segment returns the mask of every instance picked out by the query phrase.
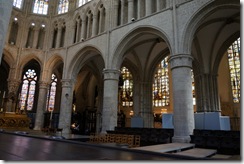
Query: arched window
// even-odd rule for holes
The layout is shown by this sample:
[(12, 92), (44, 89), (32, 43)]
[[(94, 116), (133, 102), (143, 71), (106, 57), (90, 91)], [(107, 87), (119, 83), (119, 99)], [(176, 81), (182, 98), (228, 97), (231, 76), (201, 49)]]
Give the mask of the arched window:
[(28, 69), (23, 76), (23, 82), (21, 91), (20, 96), (20, 100), (19, 104), (21, 112), (22, 111), (31, 111), (33, 107), (34, 101), (35, 89), (36, 91), (37, 76), (36, 71), (33, 69)]
[(156, 72), (154, 76), (154, 81), (152, 91), (153, 89), (153, 105), (154, 107), (167, 106), (169, 105), (169, 83), (168, 66), (168, 61), (167, 63), (168, 57), (166, 57), (166, 58), (162, 60), (160, 64), (159, 64)]
[(60, 14), (68, 12), (69, 2), (68, 0), (59, 0), (58, 9), (58, 14)]
[(48, 0), (35, 0), (33, 9), (33, 13), (47, 15), (48, 9)]
[(78, 3), (78, 7), (79, 7), (91, 1), (92, 0), (79, 0)]
[(122, 67), (121, 70), (121, 74), (123, 81), (123, 85), (121, 85), (120, 97), (122, 104), (123, 107), (127, 106), (129, 107), (133, 105), (133, 82), (132, 75), (129, 70), (125, 67)]
[(193, 105), (196, 105), (196, 99), (195, 92), (195, 88), (194, 75), (193, 70), (191, 70), (191, 75), (192, 83), (192, 87), (193, 101)]
[(57, 85), (57, 78), (55, 74), (52, 74), (52, 77), (50, 85), (48, 92), (47, 99), (47, 111), (49, 111), (49, 112), (54, 110), (55, 100)]
[(228, 58), (230, 74), (232, 90), (233, 100), (234, 103), (239, 103), (240, 101), (240, 67), (240, 38), (239, 38), (228, 48), (227, 53), (228, 51)]
[(9, 36), (9, 42), (11, 45), (15, 45), (17, 40), (17, 37), (19, 29), (18, 19), (15, 17), (13, 22), (12, 22), (10, 35)]
[(45, 36), (46, 33), (45, 24), (42, 24), (39, 32), (38, 39), (37, 47), (38, 49), (42, 49), (43, 47)]
[(34, 29), (36, 25), (34, 24), (36, 23), (31, 23), (31, 26), (30, 24), (28, 31), (29, 29), (28, 34), (26, 45), (26, 48), (32, 48), (33, 44), (34, 36)]
[(13, 6), (17, 8), (21, 9), (22, 7), (23, 0), (14, 0), (13, 2)]

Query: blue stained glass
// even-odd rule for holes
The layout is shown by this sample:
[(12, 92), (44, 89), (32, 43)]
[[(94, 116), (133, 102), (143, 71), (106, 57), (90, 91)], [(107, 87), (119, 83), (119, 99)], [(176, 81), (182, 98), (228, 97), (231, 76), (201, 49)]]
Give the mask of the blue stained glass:
[(35, 0), (33, 9), (33, 13), (47, 15), (48, 11), (48, 0)]

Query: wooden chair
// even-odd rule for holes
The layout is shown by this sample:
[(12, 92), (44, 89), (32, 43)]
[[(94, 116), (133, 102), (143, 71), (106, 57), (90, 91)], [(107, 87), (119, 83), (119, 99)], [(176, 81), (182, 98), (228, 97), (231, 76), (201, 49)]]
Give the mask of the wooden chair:
[(134, 147), (140, 147), (140, 135), (135, 135), (135, 140)]

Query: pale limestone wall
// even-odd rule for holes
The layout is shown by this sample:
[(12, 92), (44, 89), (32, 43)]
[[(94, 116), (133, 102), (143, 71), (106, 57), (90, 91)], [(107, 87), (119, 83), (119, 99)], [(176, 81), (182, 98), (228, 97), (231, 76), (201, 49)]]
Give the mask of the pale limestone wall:
[(6, 38), (7, 28), (8, 30), (9, 20), (11, 15), (13, 0), (5, 1), (7, 0), (0, 0), (0, 59), (1, 61), (4, 46)]
[[(67, 87), (64, 83), (61, 99), (61, 117), (60, 125), (65, 128), (64, 132), (69, 132), (70, 117), (71, 111), (72, 89), (81, 68), (89, 61), (93, 59), (98, 68), (97, 73), (100, 79), (104, 78), (103, 70), (107, 69), (115, 71), (120, 69), (121, 65), (125, 58), (133, 67), (136, 80), (139, 84), (137, 90), (138, 97), (135, 111), (145, 119), (145, 126), (149, 127), (153, 126), (152, 114), (150, 85), (145, 89), (143, 86), (151, 83), (151, 78), (153, 75), (153, 69), (157, 62), (162, 59), (162, 55), (178, 55), (179, 67), (172, 75), (175, 82), (171, 88), (184, 88), (182, 92), (178, 90), (171, 91), (171, 103), (175, 107), (170, 107), (171, 110), (176, 110), (176, 135), (176, 139), (182, 142), (188, 141), (187, 135), (190, 134), (193, 128), (193, 108), (191, 98), (190, 83), (186, 81), (180, 81), (183, 73), (189, 80), (190, 63), (185, 69), (184, 61), (185, 55), (191, 56), (195, 59), (199, 60), (201, 71), (209, 73), (209, 63), (214, 61), (209, 58), (212, 54), (208, 51), (210, 46), (202, 47), (196, 45), (192, 43), (199, 26), (208, 14), (215, 10), (218, 6), (222, 6), (221, 1), (205, 0), (161, 0), (166, 3), (164, 8), (152, 14), (148, 7), (144, 14), (148, 15), (131, 22), (129, 18), (133, 16), (131, 10), (125, 14), (125, 22), (117, 27), (116, 22), (116, 13), (117, 5), (115, 0), (104, 1), (94, 0), (87, 4), (79, 8), (75, 7), (75, 0), (71, 2), (71, 8), (67, 14), (57, 15), (55, 11), (56, 3), (50, 1), (50, 15), (46, 16), (38, 16), (31, 13), (30, 4), (31, 0), (27, 0), (24, 11), (17, 10), (13, 10), (11, 18), (17, 17), (19, 22), (19, 31), (16, 45), (5, 44), (6, 55), (13, 56), (15, 63), (8, 63), (14, 66), (9, 76), (20, 81), (21, 77), (21, 71), (25, 64), (33, 58), (38, 61), (41, 66), (41, 81), (48, 82), (55, 66), (55, 62), (63, 62), (64, 64), (62, 79), (73, 81)], [(76, 19), (79, 16), (83, 19), (89, 10), (95, 13), (102, 2), (106, 10), (105, 31), (84, 40), (73, 43)], [(100, 98), (102, 101), (103, 116), (102, 131), (111, 130), (116, 124), (117, 101), (116, 80), (117, 76), (112, 79), (103, 81), (104, 93)], [(38, 50), (25, 47), (28, 34), (28, 28), (33, 21), (37, 25), (45, 24), (46, 33), (43, 50)], [(64, 46), (56, 48), (51, 48), (54, 27), (57, 23), (61, 27), (65, 23), (66, 30)], [(162, 40), (152, 51), (150, 45), (136, 49), (133, 48), (139, 43), (157, 39), (158, 37)], [(229, 2), (238, 7), (238, 1)], [(200, 33), (199, 40), (204, 36), (204, 32)], [(199, 45), (210, 41), (203, 39), (206, 42), (200, 42)], [(184, 96), (179, 101), (178, 96)], [(43, 104), (38, 105), (39, 109)], [(184, 125), (181, 127), (183, 119)], [(152, 45), (158, 43), (152, 42)], [(214, 52), (219, 49), (213, 49)], [(149, 5), (151, 1), (147, 1)], [(161, 52), (163, 48), (165, 52)], [(218, 93), (214, 93), (214, 97)], [(204, 61), (201, 64), (200, 60)], [(69, 95), (67, 98), (66, 93)], [(144, 36), (144, 38), (139, 37)]]

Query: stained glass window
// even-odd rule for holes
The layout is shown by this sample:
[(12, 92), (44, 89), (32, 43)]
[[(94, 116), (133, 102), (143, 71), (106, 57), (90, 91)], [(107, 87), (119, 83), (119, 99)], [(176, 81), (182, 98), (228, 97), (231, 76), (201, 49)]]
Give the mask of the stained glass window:
[(59, 0), (58, 9), (58, 14), (60, 14), (68, 12), (69, 2), (69, 0)]
[(191, 70), (191, 75), (192, 83), (192, 87), (193, 101), (193, 105), (196, 105), (196, 101), (195, 92), (195, 88), (194, 75), (193, 70)]
[(57, 82), (57, 78), (55, 74), (52, 74), (52, 77), (50, 85), (48, 92), (47, 101), (47, 109), (49, 112), (53, 110), (54, 108), (55, 100), (56, 92)]
[(128, 106), (128, 107), (133, 105), (133, 82), (132, 75), (129, 70), (125, 67), (122, 67), (121, 69), (121, 73), (123, 81), (123, 85), (121, 86), (120, 97), (122, 102), (122, 106)]
[(48, 11), (48, 0), (35, 0), (33, 9), (33, 13), (46, 15)]
[(78, 3), (78, 7), (79, 7), (89, 2), (90, 1), (92, 0), (79, 0)]
[(232, 90), (233, 100), (234, 103), (239, 103), (240, 101), (240, 81), (241, 83), (240, 74), (240, 38), (239, 38), (228, 48), (227, 53), (228, 51), (228, 58), (230, 74)]
[(17, 8), (21, 9), (22, 7), (23, 0), (14, 0), (13, 2), (13, 6)]
[(37, 75), (34, 69), (28, 69), (23, 76), (23, 82), (20, 97), (20, 103), (19, 101), (20, 110), (25, 111), (31, 111), (33, 107), (34, 102), (35, 88), (36, 90)]
[(168, 61), (167, 63), (168, 57), (165, 58), (165, 59), (161, 61), (161, 62), (158, 66), (157, 70), (154, 76), (154, 81), (152, 91), (153, 89), (153, 105), (154, 107), (167, 106), (169, 105), (169, 83), (168, 66)]

